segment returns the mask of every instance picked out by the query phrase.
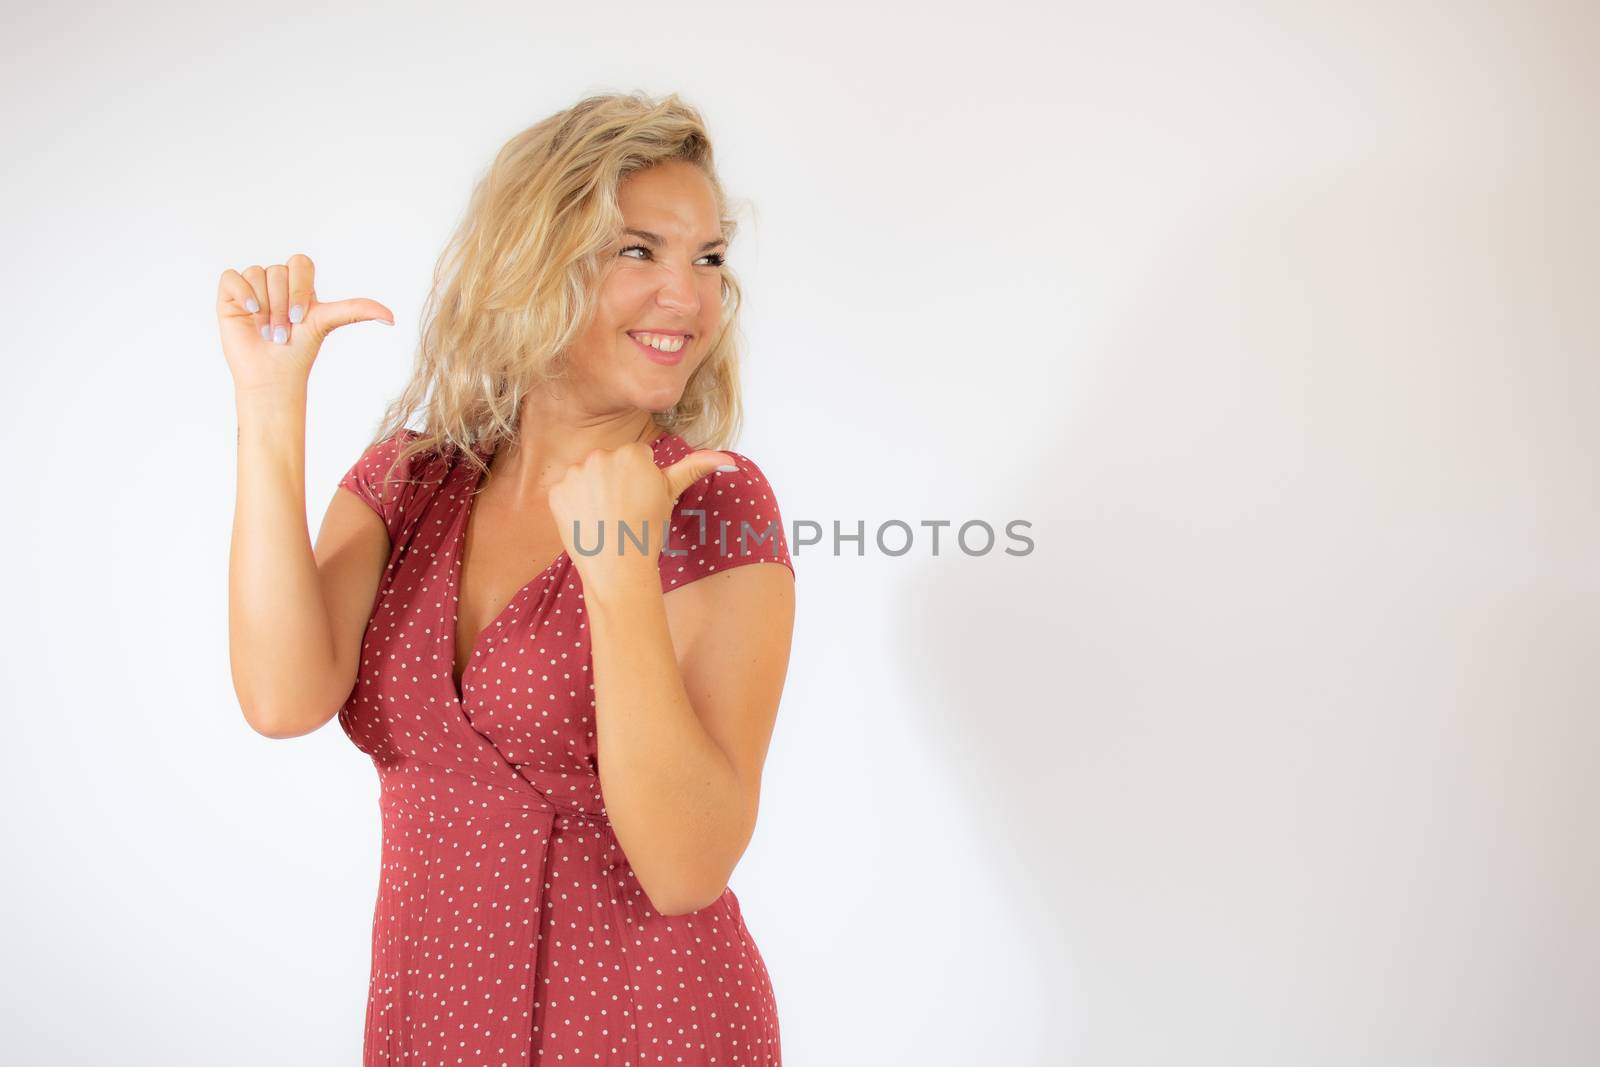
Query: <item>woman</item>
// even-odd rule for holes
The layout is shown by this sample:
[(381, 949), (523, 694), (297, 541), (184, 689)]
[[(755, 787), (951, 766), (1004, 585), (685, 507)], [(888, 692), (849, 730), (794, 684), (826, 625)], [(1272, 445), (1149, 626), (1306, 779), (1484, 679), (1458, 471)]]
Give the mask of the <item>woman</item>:
[(235, 685), (248, 723), (269, 738), (302, 736), (334, 717), (378, 770), (383, 841), (364, 1047), (364, 1064), (780, 1063), (779, 1026), (770, 978), (727, 881), (755, 828), (761, 772), (786, 672), (794, 614), (793, 572), (777, 501), (750, 457), (720, 448), (738, 429), (737, 283), (722, 258), (733, 230), (701, 117), (675, 96), (591, 97), (516, 136), (496, 157), (437, 271), (413, 378), (330, 503), (314, 549), (303, 524), (306, 378), (323, 338), (338, 325), (393, 317), (375, 300), (318, 301), (310, 259), (222, 275), (218, 315), (239, 409), (239, 493), (230, 570), (230, 646)]

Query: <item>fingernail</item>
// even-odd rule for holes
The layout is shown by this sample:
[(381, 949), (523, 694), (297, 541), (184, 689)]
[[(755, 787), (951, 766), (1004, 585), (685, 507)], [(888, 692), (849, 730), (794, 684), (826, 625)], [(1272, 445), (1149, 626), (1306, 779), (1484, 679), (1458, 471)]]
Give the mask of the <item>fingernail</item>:
[(269, 324), (262, 324), (259, 329), (260, 335), (264, 341), (270, 340)]
[(729, 464), (722, 464), (713, 469), (718, 472), (735, 472), (739, 470), (737, 466)]
[(394, 325), (393, 320), (378, 318), (380, 319), (373, 320), (384, 324), (392, 326)]
[(287, 343), (288, 333), (287, 327), (282, 326), (276, 326), (273, 330), (273, 339), (275, 343), (282, 344)]
[(291, 306), (289, 313), (289, 321), (294, 324), (298, 324), (302, 321), (304, 314), (304, 309), (302, 305), (296, 304)]
[(259, 304), (253, 297), (247, 299), (245, 303), (246, 308), (251, 314), (259, 312)]

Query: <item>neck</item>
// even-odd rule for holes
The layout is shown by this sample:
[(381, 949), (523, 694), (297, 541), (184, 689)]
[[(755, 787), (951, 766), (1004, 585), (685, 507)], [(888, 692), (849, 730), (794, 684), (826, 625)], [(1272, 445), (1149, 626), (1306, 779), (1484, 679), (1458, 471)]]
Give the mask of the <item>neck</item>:
[(519, 486), (517, 495), (542, 493), (563, 476), (568, 468), (582, 462), (593, 449), (612, 450), (634, 442), (649, 444), (661, 434), (651, 412), (641, 409), (595, 416), (575, 412), (529, 398), (523, 404), (519, 421), (517, 440), (503, 444), (491, 459), (491, 476)]

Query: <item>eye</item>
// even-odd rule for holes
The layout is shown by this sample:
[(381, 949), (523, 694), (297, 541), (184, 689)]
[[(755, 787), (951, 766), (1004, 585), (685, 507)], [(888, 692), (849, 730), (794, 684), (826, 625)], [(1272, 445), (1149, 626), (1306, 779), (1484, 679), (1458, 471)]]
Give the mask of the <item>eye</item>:
[[(712, 253), (700, 258), (711, 261), (706, 265), (713, 267), (720, 268), (725, 265), (725, 256), (719, 253)], [(637, 251), (644, 253), (646, 259), (652, 254), (647, 246), (638, 244), (623, 247), (618, 254), (625, 256), (630, 252)]]

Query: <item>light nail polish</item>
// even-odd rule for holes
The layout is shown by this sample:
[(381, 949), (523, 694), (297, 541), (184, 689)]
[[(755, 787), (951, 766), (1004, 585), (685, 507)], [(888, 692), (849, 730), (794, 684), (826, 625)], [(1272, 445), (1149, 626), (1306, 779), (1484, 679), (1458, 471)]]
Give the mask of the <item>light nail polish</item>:
[(298, 304), (291, 306), (289, 314), (289, 321), (294, 324), (300, 323), (304, 316), (304, 307)]
[(273, 328), (273, 341), (278, 344), (283, 344), (287, 342), (288, 334), (287, 328), (283, 326), (278, 326)]
[(718, 472), (735, 472), (739, 470), (737, 466), (729, 464), (722, 464), (713, 469)]

